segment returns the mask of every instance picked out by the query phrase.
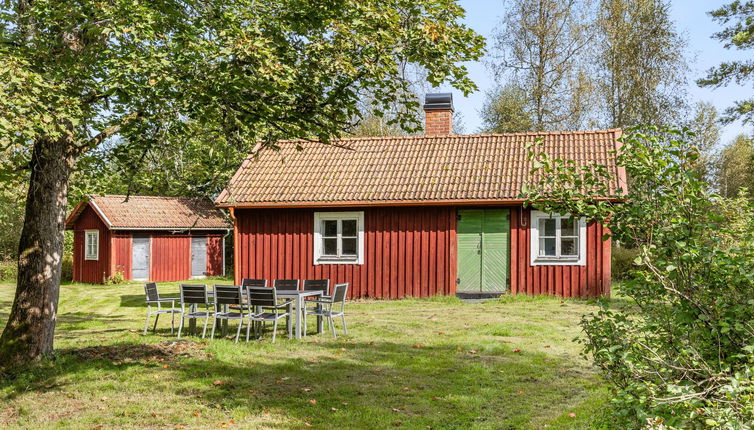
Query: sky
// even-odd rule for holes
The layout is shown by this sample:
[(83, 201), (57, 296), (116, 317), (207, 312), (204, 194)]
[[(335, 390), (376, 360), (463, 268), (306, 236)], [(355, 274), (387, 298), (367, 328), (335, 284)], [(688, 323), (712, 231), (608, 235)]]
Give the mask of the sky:
[[(712, 103), (721, 111), (732, 105), (734, 101), (743, 98), (753, 92), (751, 87), (733, 85), (716, 89), (710, 88), (700, 88), (695, 84), (696, 80), (704, 75), (706, 70), (724, 61), (745, 58), (745, 52), (724, 49), (721, 43), (711, 38), (712, 34), (722, 28), (706, 14), (731, 0), (671, 0), (671, 13), (677, 29), (687, 40), (691, 59), (688, 90), (691, 101), (707, 101)], [(462, 114), (466, 134), (478, 132), (481, 126), (479, 111), (485, 100), (485, 93), (496, 86), (491, 74), (484, 65), (484, 61), (466, 63), (470, 76), (480, 89), (466, 98), (458, 91), (448, 87), (443, 87), (439, 90), (453, 91), (455, 110)], [(503, 0), (460, 0), (459, 2), (466, 11), (465, 24), (489, 40), (494, 28), (500, 21), (503, 10)], [(752, 133), (751, 128), (740, 123), (735, 123), (724, 127), (721, 142), (726, 143), (741, 133)]]

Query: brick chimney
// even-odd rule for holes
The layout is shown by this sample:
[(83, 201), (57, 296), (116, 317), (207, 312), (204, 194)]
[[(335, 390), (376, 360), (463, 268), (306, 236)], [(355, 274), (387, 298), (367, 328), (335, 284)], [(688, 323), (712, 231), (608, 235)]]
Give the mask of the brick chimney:
[(425, 134), (429, 136), (445, 135), (449, 135), (453, 134), (452, 125), (453, 104), (452, 97), (452, 93), (435, 93), (433, 94), (426, 94), (424, 107), (425, 115)]

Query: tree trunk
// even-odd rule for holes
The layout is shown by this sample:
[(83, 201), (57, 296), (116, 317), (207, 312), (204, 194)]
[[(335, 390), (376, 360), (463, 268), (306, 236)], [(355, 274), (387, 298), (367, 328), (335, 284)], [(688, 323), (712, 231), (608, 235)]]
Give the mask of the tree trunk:
[(71, 151), (70, 142), (63, 137), (56, 140), (38, 139), (34, 145), (30, 165), (31, 173), (26, 203), (24, 224), (19, 245), (18, 273), (16, 293), (8, 322), (0, 338), (0, 367), (10, 367), (35, 361), (52, 351), (61, 276), (61, 268), (64, 246), (64, 226), (67, 207), (68, 182), (75, 158)]

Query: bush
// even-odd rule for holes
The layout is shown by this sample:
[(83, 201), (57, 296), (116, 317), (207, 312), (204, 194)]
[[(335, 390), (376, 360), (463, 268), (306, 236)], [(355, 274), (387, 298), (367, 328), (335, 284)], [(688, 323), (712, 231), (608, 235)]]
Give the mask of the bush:
[(109, 285), (113, 285), (120, 284), (124, 282), (125, 282), (125, 274), (123, 270), (117, 269), (110, 277), (105, 280), (105, 284)]
[[(626, 133), (616, 162), (625, 169), (632, 183), (626, 195), (615, 195), (608, 189), (610, 170), (603, 166), (580, 167), (566, 161), (539, 156), (543, 183), (527, 198), (540, 209), (553, 212), (580, 214), (607, 224), (614, 238), (623, 243), (636, 244), (638, 251), (630, 279), (622, 283), (620, 291), (636, 305), (629, 308), (613, 309), (607, 306), (583, 318), (585, 355), (590, 356), (612, 387), (612, 404), (618, 428), (680, 429), (693, 428), (750, 429), (754, 420), (754, 316), (754, 207), (744, 198), (730, 199), (712, 195), (695, 170), (699, 153), (686, 131), (649, 129)], [(609, 203), (613, 197), (624, 201), (616, 205)]]
[(61, 281), (72, 281), (73, 275), (73, 256), (69, 254), (64, 256), (62, 261), (61, 272)]
[(17, 278), (17, 261), (13, 260), (4, 260), (0, 262), (0, 282), (16, 282)]
[(611, 252), (612, 278), (616, 280), (626, 280), (631, 278), (631, 271), (636, 268), (634, 261), (639, 254), (637, 249), (613, 246)]

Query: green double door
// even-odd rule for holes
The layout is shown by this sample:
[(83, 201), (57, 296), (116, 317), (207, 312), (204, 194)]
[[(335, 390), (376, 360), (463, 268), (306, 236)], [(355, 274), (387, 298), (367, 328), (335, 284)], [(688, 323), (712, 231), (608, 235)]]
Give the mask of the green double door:
[(484, 210), (459, 210), (457, 231), (458, 251), (458, 279), (457, 292), (466, 293), (477, 293), (504, 292), (508, 290), (509, 254), (510, 245), (509, 240), (510, 231), (509, 216), (509, 209), (486, 209)]

